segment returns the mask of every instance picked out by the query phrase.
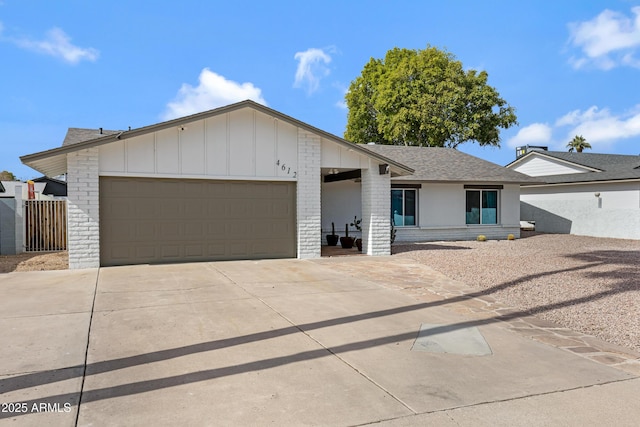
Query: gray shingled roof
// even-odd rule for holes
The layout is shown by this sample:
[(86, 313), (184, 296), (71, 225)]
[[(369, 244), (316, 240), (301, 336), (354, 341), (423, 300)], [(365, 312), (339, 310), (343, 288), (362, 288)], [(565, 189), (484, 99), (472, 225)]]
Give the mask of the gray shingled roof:
[(360, 145), (370, 150), (415, 169), (415, 174), (401, 177), (394, 177), (392, 180), (444, 182), (512, 183), (540, 183), (540, 180), (473, 156), (450, 148), (402, 146), (378, 145)]
[(123, 131), (111, 130), (102, 130), (102, 134), (99, 129), (71, 128), (69, 128), (61, 146), (65, 146), (79, 143), (110, 135), (118, 134)]
[(546, 151), (534, 151), (516, 160), (522, 159), (535, 153), (542, 156), (546, 156), (599, 170), (590, 172), (567, 174), (540, 176), (536, 178), (550, 184), (569, 183), (611, 181), (633, 179), (640, 179), (640, 156), (611, 154)]

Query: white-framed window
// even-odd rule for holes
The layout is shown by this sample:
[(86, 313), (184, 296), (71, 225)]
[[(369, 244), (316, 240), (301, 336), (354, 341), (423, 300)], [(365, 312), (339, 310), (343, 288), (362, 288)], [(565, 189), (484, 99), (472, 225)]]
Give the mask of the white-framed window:
[(482, 224), (493, 225), (498, 224), (499, 218), (499, 189), (466, 189), (466, 224), (470, 225), (477, 224)]
[(391, 191), (391, 217), (396, 227), (413, 226), (417, 226), (417, 189), (409, 188), (393, 188)]

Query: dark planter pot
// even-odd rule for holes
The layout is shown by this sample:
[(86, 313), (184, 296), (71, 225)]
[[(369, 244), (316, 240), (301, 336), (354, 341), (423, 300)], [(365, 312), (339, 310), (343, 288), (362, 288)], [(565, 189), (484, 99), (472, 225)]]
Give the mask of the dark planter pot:
[(331, 234), (333, 235), (326, 235), (327, 242), (328, 246), (336, 246), (339, 240), (339, 236), (337, 235)]
[(355, 240), (355, 243), (357, 247), (358, 251), (362, 252), (362, 240), (363, 239), (359, 238)]
[(340, 241), (342, 248), (347, 249), (348, 249), (352, 248), (354, 243), (354, 239), (351, 237), (340, 237)]

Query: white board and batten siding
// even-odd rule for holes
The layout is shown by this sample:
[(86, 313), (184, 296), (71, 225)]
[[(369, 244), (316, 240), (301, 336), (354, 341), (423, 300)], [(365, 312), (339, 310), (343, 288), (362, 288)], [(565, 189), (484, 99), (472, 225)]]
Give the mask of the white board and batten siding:
[(100, 147), (99, 168), (101, 176), (139, 176), (172, 178), (295, 181), (297, 176), (298, 150), (298, 131), (297, 127), (260, 112), (249, 109), (242, 109), (205, 119), (108, 144)]
[(333, 143), (324, 138), (322, 139), (321, 158), (321, 168), (335, 168), (345, 170), (369, 168), (369, 159), (361, 154), (356, 153), (355, 150)]
[(531, 176), (544, 176), (566, 174), (583, 173), (588, 172), (592, 169), (584, 168), (554, 159), (546, 158), (537, 156), (533, 156), (512, 168), (516, 171)]

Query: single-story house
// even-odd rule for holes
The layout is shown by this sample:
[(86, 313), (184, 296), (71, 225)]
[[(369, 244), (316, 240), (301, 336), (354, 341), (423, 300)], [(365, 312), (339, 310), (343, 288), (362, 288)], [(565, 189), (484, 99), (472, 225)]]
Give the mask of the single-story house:
[(535, 184), (523, 184), (521, 188), (521, 220), (534, 221), (536, 230), (544, 232), (619, 238), (640, 239), (640, 156), (626, 155), (530, 150), (505, 167), (534, 177), (542, 182)]
[[(390, 255), (390, 213), (393, 205), (399, 240), (475, 237), (478, 233), (504, 238), (509, 232), (518, 235), (519, 185), (532, 178), (451, 150), (410, 149), (414, 155), (402, 155), (403, 147), (391, 151), (379, 146), (357, 145), (250, 100), (141, 128), (124, 131), (70, 129), (61, 147), (21, 157), (22, 162), (50, 177), (67, 173), (69, 266), (73, 268), (160, 262), (297, 257), (306, 258), (320, 257), (324, 236), (331, 228), (331, 221), (339, 225), (352, 222), (355, 215), (362, 219), (363, 251), (369, 255)], [(423, 159), (412, 167), (414, 157)]]

